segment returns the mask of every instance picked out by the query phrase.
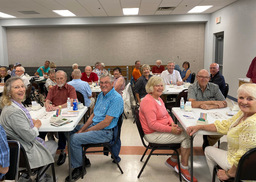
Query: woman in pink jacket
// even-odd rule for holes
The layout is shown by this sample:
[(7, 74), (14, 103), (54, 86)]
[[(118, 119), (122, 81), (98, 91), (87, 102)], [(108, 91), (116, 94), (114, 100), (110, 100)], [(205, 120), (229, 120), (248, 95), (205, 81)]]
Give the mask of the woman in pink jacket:
[[(190, 143), (188, 135), (179, 126), (175, 124), (170, 116), (167, 111), (164, 103), (160, 97), (164, 89), (164, 82), (162, 78), (158, 76), (152, 76), (149, 80), (146, 86), (146, 91), (148, 94), (141, 100), (139, 115), (142, 127), (145, 134), (145, 138), (148, 142), (155, 143), (163, 144), (168, 143), (181, 143), (181, 173), (183, 178), (187, 181), (191, 181), (190, 174), (188, 168), (188, 162), (190, 151)], [(178, 167), (176, 155), (171, 157), (166, 160), (166, 165), (170, 167), (175, 169), (176, 172), (178, 172)], [(193, 180), (194, 182), (198, 182), (194, 177)]]

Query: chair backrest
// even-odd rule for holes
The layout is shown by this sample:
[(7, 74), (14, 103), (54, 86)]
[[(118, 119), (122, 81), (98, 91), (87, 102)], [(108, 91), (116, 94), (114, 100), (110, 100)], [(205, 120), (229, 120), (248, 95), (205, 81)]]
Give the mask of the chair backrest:
[(135, 110), (135, 122), (137, 126), (137, 130), (138, 129), (141, 140), (144, 146), (147, 147), (147, 145), (145, 143), (144, 139), (144, 135), (145, 135), (140, 121), (139, 116), (139, 110), (137, 107)]
[(20, 152), (20, 145), (18, 141), (12, 140), (8, 140), (8, 143), (10, 151), (10, 164), (9, 169), (6, 175), (4, 176), (5, 180), (13, 180), (18, 181), (19, 162)]
[(195, 73), (192, 73), (191, 76), (191, 82), (189, 83), (194, 83), (195, 77)]
[(25, 150), (23, 146), (21, 144), (20, 146), (20, 152), (19, 167), (21, 168), (25, 168), (28, 174), (30, 175), (32, 174), (28, 158)]
[(180, 107), (180, 102), (182, 96), (184, 98), (184, 102), (186, 102), (187, 101), (188, 89), (186, 89), (184, 90), (178, 94), (177, 98), (176, 99), (175, 107)]
[(83, 94), (78, 91), (76, 91), (78, 101), (82, 103), (84, 104), (82, 105), (85, 105), (84, 100), (84, 96), (82, 95)]
[(238, 165), (235, 180), (235, 182), (240, 182), (242, 180), (256, 180), (256, 148), (253, 148), (245, 153), (241, 158)]
[(229, 84), (227, 82), (225, 85), (225, 89), (223, 94), (225, 98), (227, 97), (229, 90)]

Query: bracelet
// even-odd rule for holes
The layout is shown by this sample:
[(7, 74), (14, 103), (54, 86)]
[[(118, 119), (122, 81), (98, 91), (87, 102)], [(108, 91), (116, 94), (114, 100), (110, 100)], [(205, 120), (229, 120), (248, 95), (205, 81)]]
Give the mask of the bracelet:
[(225, 173), (229, 178), (233, 178), (228, 174), (228, 171), (225, 171)]

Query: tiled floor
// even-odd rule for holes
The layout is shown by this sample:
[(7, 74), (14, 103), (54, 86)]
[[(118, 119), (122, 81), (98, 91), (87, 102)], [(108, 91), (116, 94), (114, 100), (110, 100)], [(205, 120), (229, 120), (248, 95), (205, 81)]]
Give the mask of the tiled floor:
[[(134, 182), (138, 181), (145, 182), (171, 181), (174, 182), (179, 181), (178, 175), (174, 170), (169, 168), (164, 164), (168, 156), (152, 156), (140, 178), (138, 180), (137, 176), (144, 162), (140, 162), (140, 158), (144, 150), (136, 126), (133, 122), (133, 118), (124, 119), (122, 127), (121, 139), (122, 143), (122, 147), (120, 155), (121, 159), (120, 165), (125, 173), (121, 174), (115, 163), (112, 163), (111, 157), (99, 154), (92, 154), (88, 156), (92, 164), (90, 168), (87, 168), (87, 173), (83, 179), (77, 181), (98, 182), (102, 181), (107, 182)], [(194, 174), (199, 182), (210, 182), (211, 180), (208, 168), (201, 148), (202, 142), (202, 136), (195, 136), (194, 145)], [(68, 160), (61, 166), (57, 166), (55, 168), (58, 179), (59, 182), (63, 182), (68, 174)], [(230, 100), (228, 105), (231, 106)], [(221, 140), (225, 140), (225, 136)]]

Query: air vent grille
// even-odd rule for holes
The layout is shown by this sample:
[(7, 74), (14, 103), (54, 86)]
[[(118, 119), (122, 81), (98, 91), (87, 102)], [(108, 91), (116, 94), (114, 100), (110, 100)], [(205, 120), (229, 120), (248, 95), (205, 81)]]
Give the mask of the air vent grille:
[(17, 11), (23, 14), (41, 14), (35, 11)]
[(172, 11), (176, 8), (174, 7), (160, 7), (156, 10), (159, 11)]

